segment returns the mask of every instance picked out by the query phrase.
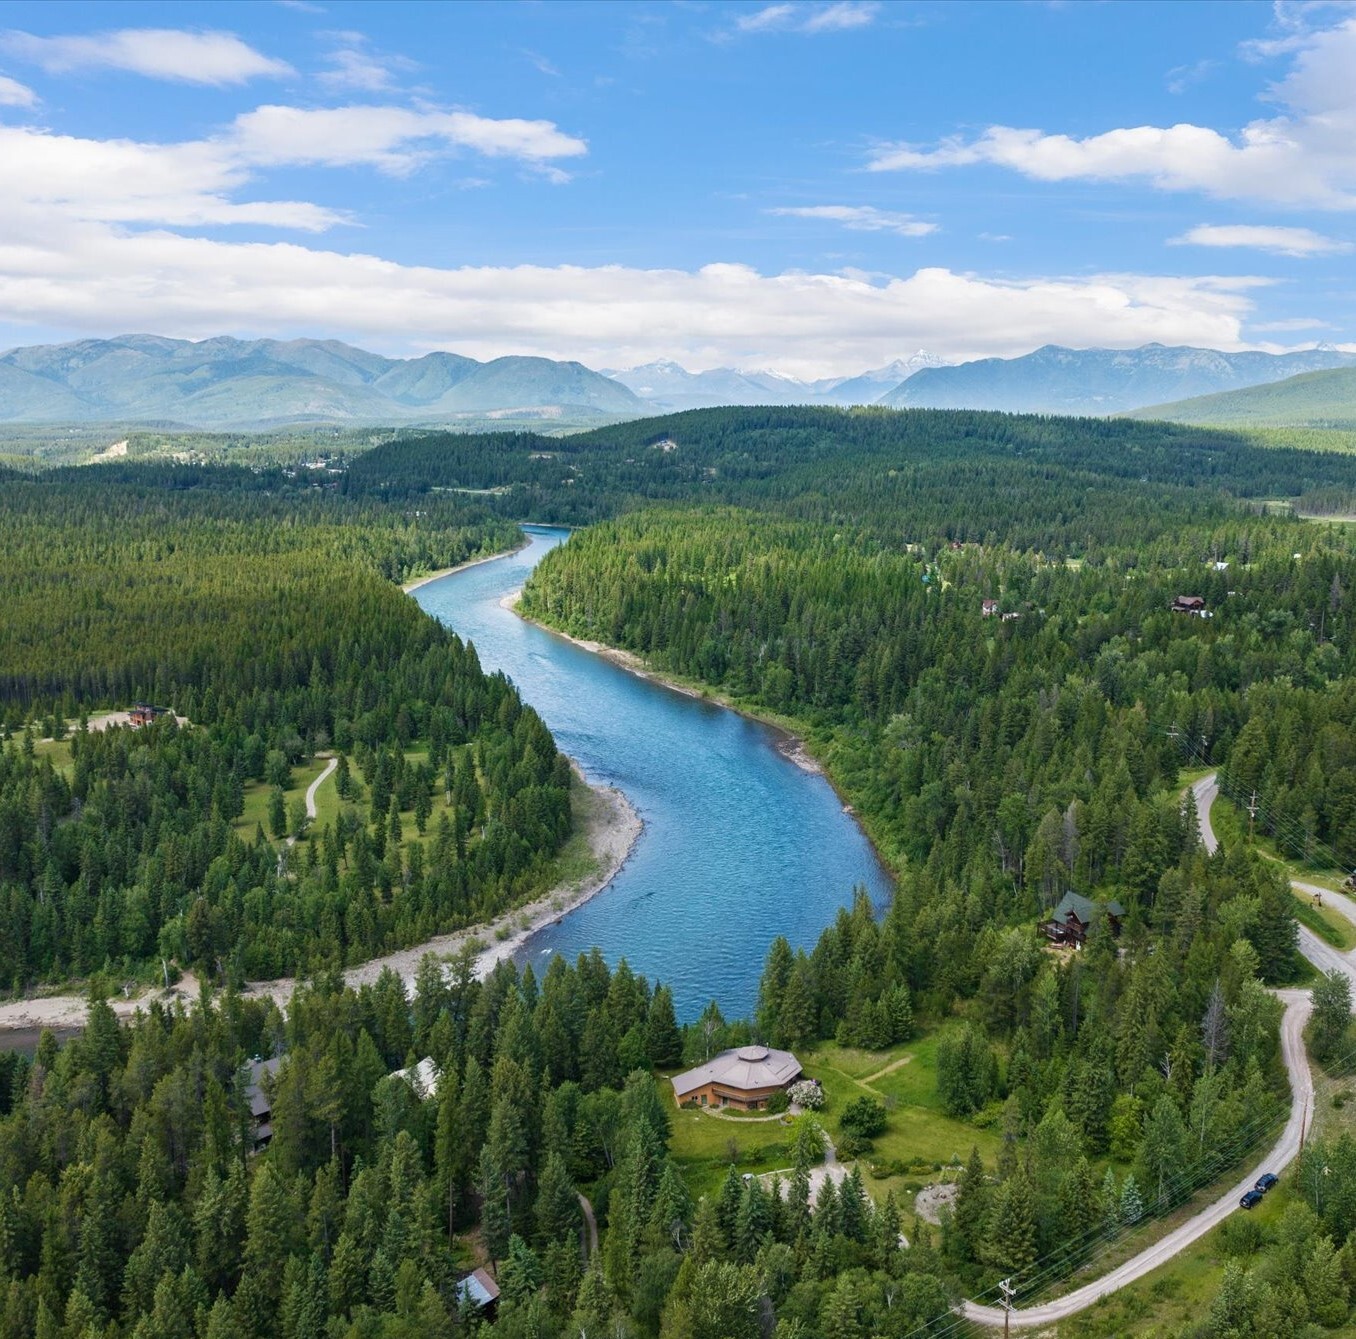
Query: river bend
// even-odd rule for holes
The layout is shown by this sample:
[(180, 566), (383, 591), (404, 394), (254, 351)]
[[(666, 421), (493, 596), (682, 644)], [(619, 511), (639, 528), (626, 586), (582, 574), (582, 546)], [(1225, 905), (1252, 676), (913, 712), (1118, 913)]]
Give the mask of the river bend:
[(650, 682), (523, 620), (501, 606), (502, 597), (521, 587), (541, 557), (568, 537), (563, 529), (529, 526), (527, 546), (515, 554), (467, 568), (417, 589), (414, 599), (474, 645), (485, 669), (505, 671), (590, 780), (620, 787), (640, 813), (646, 827), (629, 861), (607, 890), (528, 941), (518, 958), (542, 971), (552, 952), (574, 955), (597, 945), (612, 964), (624, 956), (635, 970), (670, 983), (680, 1019), (691, 1019), (713, 998), (729, 1018), (751, 1013), (768, 944), (779, 933), (808, 948), (861, 883), (879, 906), (889, 898), (891, 881), (859, 828), (823, 778), (803, 771), (779, 752), (771, 729), (725, 709)]

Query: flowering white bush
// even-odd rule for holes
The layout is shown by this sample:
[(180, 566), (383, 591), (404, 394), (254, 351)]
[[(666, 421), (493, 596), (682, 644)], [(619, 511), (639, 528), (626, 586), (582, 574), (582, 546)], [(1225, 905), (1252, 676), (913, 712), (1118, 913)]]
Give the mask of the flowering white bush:
[(822, 1086), (810, 1080), (800, 1080), (790, 1086), (787, 1091), (789, 1100), (800, 1108), (810, 1110), (820, 1110), (824, 1105), (825, 1099)]

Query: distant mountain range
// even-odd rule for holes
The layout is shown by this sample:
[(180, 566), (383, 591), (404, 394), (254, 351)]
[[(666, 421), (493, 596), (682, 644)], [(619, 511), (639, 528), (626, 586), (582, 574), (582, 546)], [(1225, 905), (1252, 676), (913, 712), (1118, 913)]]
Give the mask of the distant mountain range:
[(730, 405), (781, 404), (830, 404), (846, 406), (874, 403), (921, 370), (948, 366), (944, 360), (921, 349), (907, 359), (898, 359), (885, 366), (856, 376), (828, 378), (808, 381), (769, 371), (751, 371), (723, 368), (694, 373), (667, 359), (624, 370), (605, 373), (660, 410), (674, 411)]
[[(1123, 413), (1220, 392), (1232, 392), (1306, 373), (1356, 367), (1356, 356), (1328, 347), (1279, 355), (1149, 345), (1132, 350), (1041, 348), (1026, 356), (949, 365), (925, 350), (856, 376), (801, 380), (772, 371), (723, 368), (693, 373), (666, 359), (623, 371), (595, 372), (577, 362), (510, 356), (484, 362), (442, 351), (411, 359), (390, 359), (333, 340), (241, 340), (225, 337), (193, 342), (146, 335), (19, 348), (0, 355), (0, 422), (19, 424), (137, 423), (222, 430), (258, 428), (301, 423), (486, 425), (487, 420), (580, 426), (662, 412), (726, 405), (811, 404), (977, 409), (1086, 415)], [(1226, 421), (1230, 408), (1207, 407), (1213, 421)], [(1299, 410), (1288, 401), (1272, 406), (1276, 414)]]
[(622, 385), (577, 363), (533, 357), (504, 357), (485, 363), (442, 351), (407, 360), (385, 358), (333, 340), (245, 341), (224, 337), (194, 343), (142, 334), (16, 349), (0, 356), (0, 422), (155, 422), (203, 428), (250, 428), (297, 422), (430, 423), (499, 416), (596, 421), (603, 417), (640, 417), (651, 409)]
[(1259, 352), (1225, 353), (1213, 350), (1152, 344), (1129, 350), (1093, 349), (1077, 350), (1051, 345), (1014, 359), (985, 359), (948, 367), (922, 369), (878, 402), (898, 407), (981, 409), (1064, 415), (1115, 415), (1170, 401), (1281, 380), (1300, 373), (1356, 365), (1356, 356), (1325, 346), (1306, 351), (1275, 355)]
[(1287, 379), (1244, 389), (1182, 400), (1137, 411), (1133, 417), (1162, 419), (1204, 425), (1224, 424), (1260, 427), (1295, 426), (1306, 427), (1356, 429), (1356, 366), (1305, 373)]

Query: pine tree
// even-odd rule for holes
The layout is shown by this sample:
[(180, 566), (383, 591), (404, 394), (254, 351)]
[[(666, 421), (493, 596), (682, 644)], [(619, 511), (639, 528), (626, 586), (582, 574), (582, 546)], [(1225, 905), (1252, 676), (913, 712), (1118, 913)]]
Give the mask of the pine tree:
[(1033, 1206), (1034, 1192), (1029, 1179), (1021, 1169), (1001, 1185), (995, 1193), (990, 1212), (984, 1253), (989, 1262), (1008, 1275), (1020, 1274), (1036, 1259)]
[(646, 1027), (646, 1049), (651, 1063), (657, 1068), (666, 1069), (682, 1064), (682, 1040), (676, 1019), (671, 990), (662, 984), (656, 988), (650, 1004)]
[(581, 1222), (581, 1211), (575, 1187), (570, 1177), (564, 1158), (559, 1152), (552, 1150), (545, 1159), (539, 1183), (534, 1216), (539, 1238), (543, 1244), (567, 1239), (577, 1243)]
[(1128, 1225), (1139, 1221), (1144, 1216), (1144, 1204), (1133, 1173), (1129, 1173), (1123, 1183), (1119, 1199), (1119, 1213), (1121, 1222)]

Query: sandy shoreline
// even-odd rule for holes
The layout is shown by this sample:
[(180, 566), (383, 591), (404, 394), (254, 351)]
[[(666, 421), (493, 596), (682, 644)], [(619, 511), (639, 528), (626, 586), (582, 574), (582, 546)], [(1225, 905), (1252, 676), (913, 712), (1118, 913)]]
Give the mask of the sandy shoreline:
[[(505, 912), (490, 923), (466, 928), (365, 962), (344, 971), (345, 981), (353, 987), (373, 983), (386, 967), (395, 970), (408, 986), (412, 985), (420, 962), (429, 952), (441, 957), (453, 957), (467, 942), (476, 941), (483, 945), (476, 959), (476, 976), (484, 978), (498, 963), (512, 956), (533, 933), (550, 925), (606, 888), (625, 864), (643, 830), (643, 820), (619, 789), (585, 784), (592, 799), (583, 820), (585, 837), (596, 866), (590, 875), (557, 886), (527, 905)], [(64, 994), (0, 1003), (0, 1034), (32, 1034), (46, 1027), (67, 1034), (81, 1029), (85, 1022), (87, 1002), (83, 995)], [(176, 985), (165, 991), (150, 990), (130, 999), (114, 998), (109, 1001), (119, 1018), (128, 1018), (155, 999), (171, 1006), (176, 1000), (189, 1004), (198, 997), (198, 982), (188, 973)], [(289, 999), (298, 982), (293, 978), (249, 983), (241, 994), (253, 998), (270, 997), (281, 1005)]]
[(511, 548), (474, 558), (452, 567), (442, 569), (404, 583), (401, 588), (404, 593), (409, 594), (428, 584), (447, 576), (521, 551), (530, 541), (530, 537), (524, 532), (521, 542)]
[(777, 751), (803, 771), (811, 775), (826, 776), (824, 768), (811, 753), (802, 739), (779, 723), (732, 702), (718, 694), (702, 693), (685, 684), (647, 666), (643, 658), (634, 653), (592, 640), (578, 638), (523, 614), (519, 608), (522, 590), (514, 590), (500, 600), (501, 606), (537, 627), (591, 653), (596, 654), (630, 673), (692, 698), (713, 703), (759, 723), (774, 733)]

